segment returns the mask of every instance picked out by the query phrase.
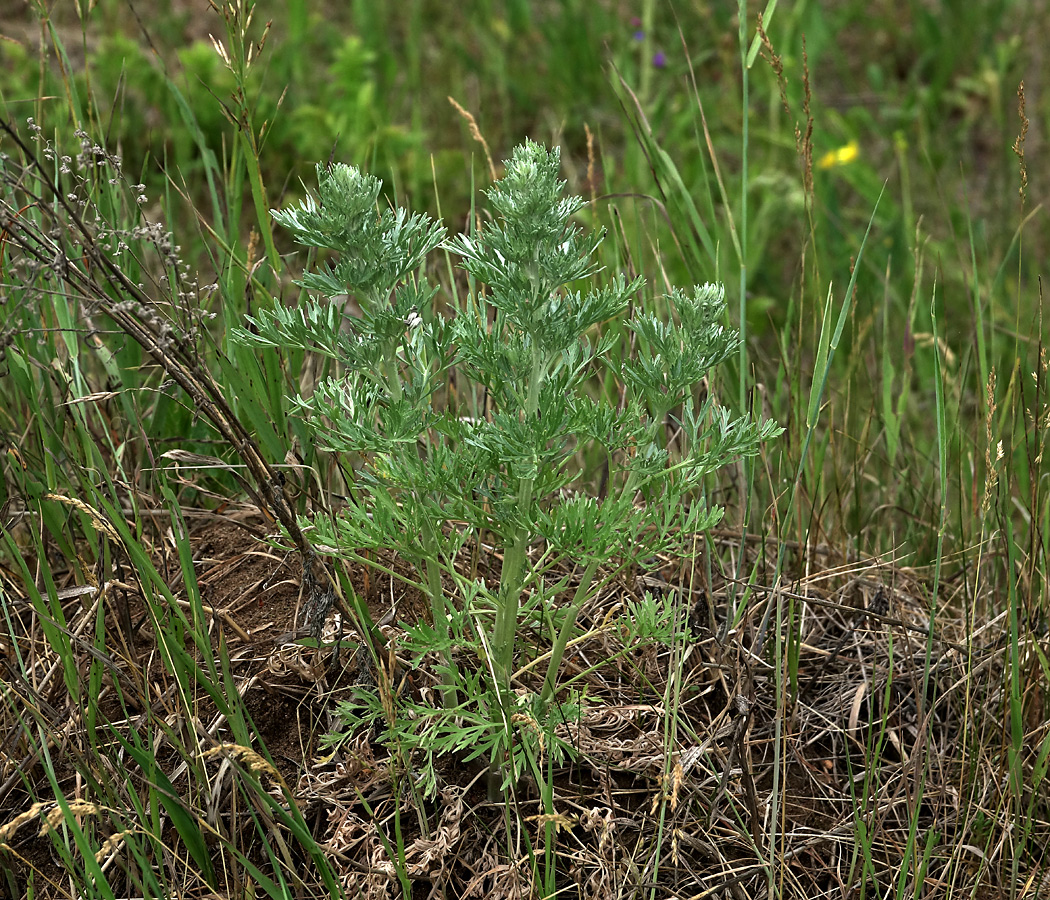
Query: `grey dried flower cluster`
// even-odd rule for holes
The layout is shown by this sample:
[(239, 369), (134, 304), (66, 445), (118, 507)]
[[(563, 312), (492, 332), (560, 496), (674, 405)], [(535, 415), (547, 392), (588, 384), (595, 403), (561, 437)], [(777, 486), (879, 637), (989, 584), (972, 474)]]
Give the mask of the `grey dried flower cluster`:
[[(146, 330), (155, 334), (161, 348), (177, 342), (188, 347), (196, 346), (214, 313), (204, 308), (210, 291), (203, 292), (167, 226), (144, 212), (149, 200), (145, 184), (129, 180), (122, 171), (122, 158), (91, 138), (85, 130), (74, 131), (80, 148), (74, 156), (62, 154), (32, 117), (25, 123), (39, 159), (50, 164), (51, 175), (32, 161), (30, 145), (23, 145), (21, 162), (6, 154), (0, 155), (0, 223), (6, 236), (5, 270), (15, 276), (21, 298), (33, 301), (57, 289), (55, 283), (91, 282), (99, 265), (114, 265), (136, 290), (134, 298), (115, 301), (116, 309), (135, 317)], [(85, 335), (101, 333), (91, 318), (99, 309), (98, 299), (88, 287), (72, 299), (82, 308)], [(45, 200), (52, 191), (59, 204)]]

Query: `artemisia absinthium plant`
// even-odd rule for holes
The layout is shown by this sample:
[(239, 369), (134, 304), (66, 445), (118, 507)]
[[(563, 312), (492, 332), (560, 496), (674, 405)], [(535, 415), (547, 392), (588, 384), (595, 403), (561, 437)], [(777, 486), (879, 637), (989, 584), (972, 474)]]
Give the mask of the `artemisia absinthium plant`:
[[(595, 257), (603, 237), (571, 223), (583, 204), (559, 179), (559, 153), (529, 142), (515, 149), (504, 176), (487, 194), (495, 219), (480, 232), (444, 240), (444, 228), (425, 216), (378, 206), (381, 182), (349, 166), (318, 167), (319, 197), (273, 215), (302, 245), (338, 251), (338, 262), (305, 275), (299, 284), (324, 298), (258, 316), (240, 337), (255, 344), (308, 349), (331, 357), (341, 371), (295, 403), (354, 474), (347, 504), (332, 514), (305, 522), (316, 544), (336, 555), (373, 566), (393, 554), (412, 564), (431, 605), (431, 621), (410, 626), (407, 647), (419, 657), (437, 650), (442, 702), (414, 706), (396, 725), (386, 717), (390, 737), (427, 757), (454, 750), (488, 758), (498, 791), (536, 765), (541, 749), (558, 754), (568, 749), (555, 738), (554, 727), (572, 706), (559, 670), (580, 609), (615, 574), (659, 554), (684, 553), (722, 514), (701, 499), (707, 475), (781, 432), (774, 423), (734, 418), (697, 389), (706, 372), (735, 350), (738, 334), (724, 326), (723, 289), (713, 284), (670, 293), (671, 319), (628, 308), (645, 283), (616, 275), (602, 288), (590, 287), (600, 269)], [(426, 280), (426, 257), (441, 246), (460, 257), (474, 288), (454, 315), (437, 314), (433, 302), (437, 289)], [(622, 622), (628, 641), (671, 638), (672, 625), (666, 601), (648, 598)], [(467, 575), (455, 564), (465, 546), (481, 541), (493, 550), (498, 583)], [(365, 696), (342, 709), (349, 720), (384, 720), (380, 706)], [(609, 469), (600, 497), (587, 492), (583, 459)], [(535, 635), (543, 635), (544, 673), (521, 659), (525, 639), (535, 655)], [(434, 789), (433, 765), (417, 766)], [(348, 314), (347, 295), (354, 297), (361, 314)], [(672, 453), (667, 446), (668, 421), (676, 432)], [(632, 331), (636, 352), (624, 352)]]

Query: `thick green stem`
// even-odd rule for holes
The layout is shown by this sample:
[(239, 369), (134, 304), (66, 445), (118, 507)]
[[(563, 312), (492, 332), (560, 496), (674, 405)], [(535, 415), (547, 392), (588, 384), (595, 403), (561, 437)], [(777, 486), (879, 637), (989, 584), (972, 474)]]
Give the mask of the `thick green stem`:
[(564, 620), (552, 647), (550, 659), (540, 699), (542, 707), (550, 702), (557, 686), (557, 676), (567, 644), (569, 640), (581, 607), (589, 595), (599, 563), (593, 559), (587, 566), (574, 595)]
[[(505, 551), (493, 636), (494, 664), (501, 694), (508, 690), (513, 663), (514, 643), (524, 568), (530, 535), (527, 529), (519, 526), (513, 534)], [(545, 367), (539, 348), (534, 345), (532, 351), (531, 369), (526, 402), (525, 415), (531, 420), (538, 414), (539, 398)], [(518, 486), (518, 508), (527, 514), (533, 499), (534, 478), (521, 477)]]
[[(420, 526), (425, 558), (424, 568), (431, 609), (433, 625), (438, 634), (450, 639), (450, 626), (439, 563), (439, 544), (433, 521), (425, 520)], [(396, 402), (404, 398), (397, 352), (398, 341), (394, 340), (386, 345), (383, 356), (382, 371), (392, 400)], [(441, 687), (442, 702), (446, 709), (454, 709), (458, 704), (456, 668), (451, 648), (443, 654), (449, 673)], [(376, 292), (371, 298), (373, 304), (385, 302), (385, 296)], [(420, 455), (425, 452), (419, 448)]]
[[(505, 551), (493, 635), (493, 667), (496, 683), (495, 687), (498, 701), (504, 709), (504, 721), (509, 714), (510, 678), (513, 668), (514, 646), (524, 569), (530, 537), (528, 529), (518, 526), (513, 533)], [(538, 348), (534, 343), (533, 347), (525, 412), (531, 421), (538, 413), (540, 390), (546, 366)], [(521, 477), (518, 486), (517, 507), (527, 515), (533, 499), (534, 477)], [(488, 780), (488, 794), (490, 801), (502, 800), (503, 766), (497, 762), (490, 770)]]
[(391, 400), (395, 402), (402, 400), (403, 393), (397, 355), (397, 343), (386, 344), (383, 355), (382, 372), (390, 393)]
[[(423, 525), (422, 533), (426, 557), (425, 570), (433, 622), (436, 631), (444, 637), (450, 637), (450, 627), (440, 568), (437, 561), (439, 550), (432, 524), (428, 522)], [(448, 668), (448, 677), (444, 679), (440, 689), (444, 709), (454, 709), (459, 703), (458, 696), (455, 686), (458, 682), (456, 667), (451, 646), (444, 653), (445, 662)]]

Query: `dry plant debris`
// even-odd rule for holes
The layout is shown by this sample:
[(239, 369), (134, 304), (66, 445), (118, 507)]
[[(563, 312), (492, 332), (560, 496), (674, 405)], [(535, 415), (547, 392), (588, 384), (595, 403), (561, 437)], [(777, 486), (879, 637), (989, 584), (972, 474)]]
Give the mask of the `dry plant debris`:
[[(235, 681), (277, 768), (231, 743), (211, 701), (202, 697), (195, 726), (209, 771), (236, 759), (274, 785), (283, 779), (325, 848), (348, 896), (400, 897), (399, 870), (424, 897), (535, 896), (538, 888), (525, 846), (542, 847), (546, 829), (552, 839), (560, 891), (588, 898), (640, 895), (648, 889), (673, 897), (869, 897), (900, 879), (909, 896), (945, 896), (975, 887), (981, 897), (1009, 896), (1012, 862), (1022, 895), (1037, 897), (1050, 826), (1047, 797), (1032, 794), (1034, 828), (1024, 837), (994, 828), (1009, 805), (1001, 760), (980, 753), (1002, 729), (1006, 643), (1000, 621), (969, 622), (961, 588), (945, 595), (931, 636), (926, 586), (916, 574), (871, 560), (834, 561), (810, 548), (810, 573), (781, 589), (751, 587), (735, 627), (723, 622), (728, 603), (741, 603), (740, 586), (724, 581), (693, 591), (685, 578), (655, 571), (608, 589), (582, 614), (589, 637), (571, 649), (570, 668), (584, 675), (585, 712), (558, 732), (576, 750), (576, 761), (551, 771), (553, 813), (544, 813), (537, 784), (524, 780), (507, 808), (486, 801), (479, 766), (439, 758), (439, 796), (425, 800), (412, 790), (413, 755), (391, 756), (374, 733), (353, 734), (333, 749), (321, 745), (336, 701), (354, 691), (391, 689), (395, 682), (361, 662), (351, 634), (339, 640), (330, 617), (327, 649), (308, 651), (294, 642), (295, 568), (233, 523), (215, 521), (193, 533), (199, 577)], [(39, 750), (14, 711), (19, 703), (33, 703), (51, 722), (49, 753), (67, 790), (87, 738), (84, 717), (71, 705), (60, 671), (11, 571), (3, 574), (12, 632), (3, 639), (8, 675), (0, 766), (3, 850), (58, 885), (60, 880), (38, 826), (56, 806), (29, 798), (49, 792)], [(108, 585), (86, 591), (62, 584), (69, 630), (84, 668), (97, 652), (84, 637), (97, 603), (106, 603), (109, 646), (106, 696), (118, 681), (127, 697), (151, 695), (154, 707), (163, 699), (165, 677), (135, 584)], [(671, 650), (646, 647), (610, 663), (609, 615), (647, 581), (679, 592), (687, 637)], [(755, 652), (767, 603), (779, 603), (798, 617), (797, 668), (797, 682), (778, 684), (768, 652)], [(392, 585), (369, 585), (375, 614), (395, 649), (400, 621), (420, 615), (422, 603)], [(218, 829), (234, 817), (233, 780), (217, 777), (208, 812)], [(772, 547), (753, 542), (735, 547), (759, 573), (772, 570)], [(186, 770), (162, 740), (156, 756), (179, 790), (188, 790)], [(1028, 772), (1050, 726), (1033, 714), (1025, 738)], [(140, 728), (104, 696), (99, 701), (114, 731)], [(424, 670), (400, 674), (399, 690), (426, 693), (430, 675)], [(910, 843), (925, 864), (923, 884), (900, 868)], [(121, 834), (99, 835), (107, 855), (119, 857)], [(1029, 665), (1044, 637), (1030, 631), (1023, 647)], [(85, 790), (75, 811), (83, 819), (98, 810)], [(12, 678), (15, 646), (31, 679)], [(161, 563), (172, 550), (158, 534), (154, 546)], [(864, 867), (857, 860), (861, 834), (867, 834)], [(143, 776), (128, 768), (129, 786)]]

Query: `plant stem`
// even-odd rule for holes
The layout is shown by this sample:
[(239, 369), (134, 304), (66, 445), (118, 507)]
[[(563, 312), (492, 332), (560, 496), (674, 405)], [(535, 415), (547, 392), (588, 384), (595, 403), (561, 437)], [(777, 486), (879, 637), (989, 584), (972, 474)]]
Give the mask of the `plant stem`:
[[(492, 721), (509, 722), (510, 678), (513, 666), (514, 646), (524, 567), (530, 535), (528, 529), (519, 524), (513, 529), (504, 557), (493, 634), (493, 665), (497, 702), (503, 707), (504, 715)], [(529, 420), (534, 419), (538, 412), (540, 390), (546, 367), (539, 347), (533, 341), (529, 381), (524, 414)], [(517, 508), (526, 513), (531, 506), (535, 478), (521, 477), (518, 484)], [(488, 798), (493, 801), (503, 800), (501, 788), (503, 780), (502, 766), (494, 761), (488, 777)]]
[[(493, 635), (494, 663), (501, 699), (510, 686), (510, 674), (512, 670), (515, 633), (522, 586), (522, 577), (529, 539), (528, 530), (519, 525), (514, 530), (505, 552)], [(530, 419), (535, 418), (538, 411), (540, 390), (546, 366), (539, 347), (533, 342), (530, 376), (524, 415)], [(527, 511), (532, 503), (534, 478), (523, 477), (519, 479), (517, 500), (519, 511)]]
[(557, 675), (570, 636), (583, 603), (590, 594), (590, 589), (599, 564), (593, 559), (587, 566), (574, 595), (565, 618), (552, 647), (541, 696), (541, 705), (548, 704), (553, 697), (557, 682)]
[[(431, 610), (434, 627), (437, 633), (443, 636), (449, 635), (450, 628), (440, 569), (437, 562), (439, 550), (438, 544), (432, 523), (428, 521), (423, 524), (422, 533), (426, 557), (425, 566), (428, 592), (430, 596)], [(443, 653), (444, 659), (449, 671), (448, 677), (442, 680), (440, 691), (444, 707), (447, 711), (455, 708), (459, 705), (458, 695), (455, 686), (458, 682), (458, 678), (452, 649), (450, 645)]]

